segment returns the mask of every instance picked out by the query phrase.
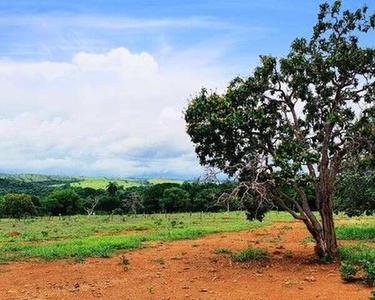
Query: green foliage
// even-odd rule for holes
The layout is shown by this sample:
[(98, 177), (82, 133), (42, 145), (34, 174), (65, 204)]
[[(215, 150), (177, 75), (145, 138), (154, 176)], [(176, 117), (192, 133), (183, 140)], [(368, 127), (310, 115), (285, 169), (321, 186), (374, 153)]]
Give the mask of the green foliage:
[[(191, 100), (185, 112), (187, 132), (190, 136), (201, 164), (216, 168), (229, 175), (240, 179), (240, 186), (258, 193), (252, 199), (264, 203), (273, 203), (282, 209), (289, 211), (295, 218), (309, 219), (311, 231), (317, 240), (322, 226), (310, 211), (314, 206), (321, 209), (321, 216), (328, 224), (333, 222), (331, 207), (336, 177), (344, 160), (358, 152), (363, 156), (372, 155), (375, 148), (375, 84), (374, 80), (375, 48), (363, 46), (359, 39), (375, 27), (375, 15), (369, 15), (367, 6), (354, 11), (341, 10), (341, 1), (336, 1), (332, 4), (321, 4), (317, 22), (309, 39), (297, 38), (292, 42), (289, 53), (284, 57), (279, 58), (269, 55), (260, 56), (260, 64), (249, 77), (234, 78), (223, 93), (210, 92), (205, 87)], [(323, 226), (324, 236), (332, 254), (336, 253), (336, 242), (332, 230), (333, 226)], [(310, 206), (308, 202), (309, 193), (315, 196), (316, 205)], [(254, 218), (253, 211), (259, 207), (250, 203), (250, 218)], [(294, 196), (284, 192), (289, 189), (294, 189)], [(362, 105), (367, 109), (361, 110)]]
[(337, 236), (340, 239), (353, 240), (375, 240), (375, 224), (373, 223), (363, 223), (359, 224), (346, 224), (337, 226), (336, 230)]
[(363, 261), (362, 263), (362, 267), (365, 272), (365, 280), (369, 286), (375, 286), (375, 263), (372, 261)]
[(65, 189), (61, 189), (53, 191), (50, 196), (42, 201), (43, 207), (49, 212), (53, 215), (68, 215), (77, 214), (82, 212), (82, 203), (81, 199), (77, 193), (72, 189), (69, 188)]
[(167, 189), (174, 187), (179, 187), (179, 184), (171, 183), (160, 183), (162, 184), (157, 184), (150, 186), (144, 191), (143, 198), (143, 204), (147, 213), (154, 213), (161, 212), (162, 208), (160, 202), (164, 195), (164, 191)]
[(0, 214), (6, 216), (10, 217), (19, 218), (27, 216), (32, 216), (36, 214), (36, 209), (30, 195), (22, 194), (6, 194), (3, 198), (0, 204)]
[(341, 279), (346, 282), (350, 282), (353, 281), (354, 277), (357, 273), (359, 270), (359, 268), (351, 263), (349, 262), (342, 262), (341, 265), (340, 269)]
[(347, 170), (347, 171), (340, 175), (339, 179), (337, 180), (335, 196), (335, 210), (345, 212), (349, 216), (358, 216), (364, 213), (371, 216), (375, 211), (375, 171), (371, 170), (361, 170), (357, 168), (356, 169)]
[(245, 262), (251, 260), (255, 260), (264, 259), (268, 257), (269, 255), (267, 251), (263, 249), (253, 248), (254, 247), (249, 247), (249, 248), (242, 250), (236, 253), (232, 254), (232, 260), (236, 262)]
[(174, 187), (170, 188), (164, 190), (162, 201), (161, 199), (161, 207), (162, 205), (164, 211), (167, 212), (181, 211), (185, 211), (189, 210), (189, 193), (186, 191), (178, 187)]
[[(347, 281), (360, 280), (371, 286), (375, 286), (375, 248), (364, 244), (359, 244), (352, 246), (344, 246), (340, 247), (340, 257), (343, 261), (342, 266), (345, 266), (341, 270), (343, 279)], [(353, 277), (358, 273), (364, 274), (358, 278)]]

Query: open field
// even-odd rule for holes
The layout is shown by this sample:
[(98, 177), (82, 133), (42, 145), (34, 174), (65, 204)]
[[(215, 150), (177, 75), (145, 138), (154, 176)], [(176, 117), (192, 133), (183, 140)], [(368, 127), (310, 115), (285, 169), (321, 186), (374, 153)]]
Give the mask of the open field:
[[(243, 213), (239, 212), (228, 213), (206, 214), (197, 213), (175, 214), (171, 215), (163, 214), (131, 216), (82, 216), (43, 218), (16, 221), (9, 219), (1, 220), (0, 239), (0, 260), (4, 261), (31, 258), (53, 259), (70, 257), (81, 259), (88, 256), (95, 256), (108, 257), (117, 249), (141, 248), (144, 242), (159, 240), (172, 240), (194, 238), (206, 234), (227, 231), (236, 231), (259, 227), (271, 224), (270, 220), (262, 223), (246, 221)], [(16, 232), (17, 236), (9, 236)]]
[[(302, 290), (304, 299), (333, 299), (368, 299), (371, 289), (363, 284), (346, 284), (341, 281), (338, 264), (324, 264), (316, 260), (313, 254), (313, 244), (303, 224), (294, 221), (285, 213), (269, 213), (263, 223), (246, 221), (242, 212), (211, 214), (190, 214), (123, 216), (84, 216), (44, 218), (21, 221), (6, 219), (0, 221), (0, 257), (3, 262), (0, 267), (2, 284), (0, 288), (0, 299), (197, 299), (298, 299)], [(375, 236), (375, 218), (365, 217), (349, 219), (339, 215), (337, 233), (341, 243), (340, 252), (344, 260), (351, 261), (365, 259), (375, 263), (375, 252), (372, 242)], [(21, 235), (10, 236), (13, 231)], [(276, 298), (266, 298), (272, 294)]]
[(127, 188), (135, 186), (139, 186), (147, 182), (147, 180), (129, 179), (114, 178), (92, 177), (76, 177), (80, 180), (77, 182), (72, 183), (71, 186), (76, 187), (80, 187), (85, 188), (87, 187), (97, 189), (105, 189), (109, 182), (115, 182), (119, 185), (125, 187), (123, 188)]

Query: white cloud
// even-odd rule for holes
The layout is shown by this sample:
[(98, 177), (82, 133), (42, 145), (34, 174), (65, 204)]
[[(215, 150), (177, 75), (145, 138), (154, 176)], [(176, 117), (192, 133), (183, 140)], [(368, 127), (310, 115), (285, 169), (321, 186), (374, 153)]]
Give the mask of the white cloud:
[(7, 61), (0, 61), (0, 141), (0, 171), (39, 172), (70, 174), (96, 174), (122, 176), (165, 176), (169, 175), (186, 177), (199, 175), (200, 170), (185, 129), (182, 112), (188, 98), (203, 86), (222, 88), (229, 77), (224, 68), (214, 67), (206, 61), (192, 59), (176, 60), (177, 54), (159, 65), (153, 56), (144, 52), (138, 54), (130, 53), (126, 48), (118, 48), (102, 54), (81, 52), (75, 55), (70, 62), (40, 62), (35, 63)]

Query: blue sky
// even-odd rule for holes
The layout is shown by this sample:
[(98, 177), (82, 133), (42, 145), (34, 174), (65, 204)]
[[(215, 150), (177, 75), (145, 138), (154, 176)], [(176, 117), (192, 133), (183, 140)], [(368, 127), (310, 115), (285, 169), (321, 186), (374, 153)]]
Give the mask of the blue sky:
[[(0, 0), (0, 88), (2, 92), (0, 96), (0, 172), (26, 172), (83, 175), (194, 178), (202, 173), (194, 154), (192, 146), (184, 130), (182, 111), (190, 97), (203, 86), (221, 91), (233, 76), (249, 74), (257, 63), (259, 54), (285, 55), (294, 37), (310, 36), (320, 1), (275, 0), (193, 1), (128, 1), (16, 0), (10, 1)], [(358, 1), (343, 1), (346, 7), (356, 8)]]

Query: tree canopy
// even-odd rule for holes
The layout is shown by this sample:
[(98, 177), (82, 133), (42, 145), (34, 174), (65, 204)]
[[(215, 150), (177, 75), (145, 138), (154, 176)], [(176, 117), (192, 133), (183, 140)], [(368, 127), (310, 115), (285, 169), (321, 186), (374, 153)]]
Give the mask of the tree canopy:
[[(231, 176), (239, 179), (240, 183), (235, 191), (245, 198), (249, 196), (256, 200), (259, 206), (273, 203), (290, 212), (294, 217), (303, 221), (317, 243), (316, 251), (319, 256), (336, 258), (337, 247), (332, 214), (332, 200), (336, 179), (344, 160), (355, 153), (364, 156), (371, 156), (375, 148), (375, 128), (374, 124), (375, 108), (375, 49), (361, 44), (361, 38), (375, 28), (375, 15), (369, 15), (367, 6), (351, 11), (342, 9), (341, 1), (336, 1), (331, 5), (325, 3), (320, 6), (317, 21), (310, 39), (298, 38), (293, 41), (289, 53), (284, 57), (279, 58), (269, 55), (260, 56), (260, 64), (250, 76), (233, 79), (224, 93), (210, 92), (205, 88), (190, 101), (185, 113), (188, 133), (191, 137), (201, 164), (215, 167)], [(314, 190), (316, 205), (320, 213), (321, 221), (315, 217), (309, 204), (307, 190)], [(289, 188), (293, 193), (284, 193)]]

